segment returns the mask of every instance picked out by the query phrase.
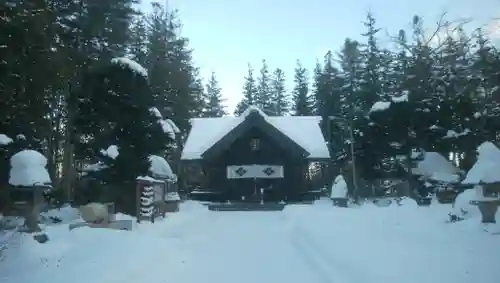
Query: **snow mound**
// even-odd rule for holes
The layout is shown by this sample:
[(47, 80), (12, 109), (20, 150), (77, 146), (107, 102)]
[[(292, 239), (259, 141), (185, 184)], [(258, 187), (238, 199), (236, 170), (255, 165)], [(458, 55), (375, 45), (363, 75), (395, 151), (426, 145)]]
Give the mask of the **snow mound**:
[(414, 209), (419, 207), (417, 203), (414, 199), (408, 197), (404, 197), (398, 201), (398, 204), (400, 207)]
[(455, 215), (463, 219), (467, 219), (475, 217), (480, 215), (480, 212), (477, 206), (471, 204), (471, 201), (477, 200), (477, 188), (468, 189), (459, 194), (456, 198), (452, 206), (451, 214)]
[(11, 157), (10, 161), (11, 167), (9, 177), (9, 184), (16, 186), (24, 186), (29, 187), (29, 186), (49, 184), (52, 183), (48, 172), (46, 168), (47, 163), (47, 159), (40, 153), (36, 151), (32, 150), (24, 150), (17, 153)]
[(142, 66), (138, 63), (128, 58), (124, 57), (116, 57), (111, 60), (111, 63), (114, 64), (127, 68), (136, 73), (146, 78), (148, 77), (148, 71)]
[(117, 158), (119, 154), (119, 150), (117, 145), (111, 145), (105, 150), (103, 149), (99, 152), (105, 156), (107, 156), (113, 159), (115, 159)]
[(342, 175), (338, 175), (335, 179), (332, 185), (331, 190), (330, 198), (345, 198), (347, 197), (348, 187), (347, 189), (347, 184), (344, 179)]
[(11, 138), (4, 134), (0, 134), (0, 145), (7, 145), (13, 142), (13, 140)]

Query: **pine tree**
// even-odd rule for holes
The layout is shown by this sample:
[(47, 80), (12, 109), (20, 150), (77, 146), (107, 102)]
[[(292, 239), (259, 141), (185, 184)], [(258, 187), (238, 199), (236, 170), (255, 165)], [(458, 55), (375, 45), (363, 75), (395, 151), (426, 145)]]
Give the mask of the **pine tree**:
[(361, 51), (364, 61), (364, 69), (362, 75), (362, 79), (360, 87), (360, 92), (362, 103), (361, 107), (365, 113), (369, 110), (371, 106), (383, 96), (382, 90), (383, 78), (381, 71), (381, 65), (382, 61), (381, 57), (381, 53), (378, 45), (376, 36), (380, 29), (376, 27), (376, 22), (371, 12), (369, 12), (366, 17), (364, 24), (367, 29), (366, 33), (361, 34), (367, 39), (367, 43), (363, 47)]
[(363, 60), (361, 52), (359, 48), (359, 42), (347, 38), (345, 41), (343, 46), (339, 55), (340, 61), (341, 75), (343, 79), (342, 96), (342, 101), (341, 110), (343, 118), (349, 118), (356, 116), (355, 109), (362, 109), (362, 95), (360, 91), (361, 89), (363, 69)]
[(304, 68), (299, 60), (297, 60), (295, 71), (294, 80), (295, 85), (292, 92), (293, 96), (292, 101), (293, 99), (293, 115), (300, 116), (307, 116), (313, 114), (313, 103), (309, 91), (309, 83), (308, 72), (306, 68)]
[(273, 73), (271, 80), (271, 95), (274, 107), (273, 113), (278, 116), (283, 116), (289, 113), (290, 109), (290, 103), (288, 95), (286, 91), (285, 83), (286, 83), (284, 71), (280, 68), (276, 68)]
[(218, 82), (214, 71), (212, 73), (207, 84), (206, 83), (205, 92), (206, 107), (204, 110), (203, 117), (221, 117), (227, 114), (225, 110), (225, 106), (223, 104), (224, 100), (221, 93), (221, 89)]
[(259, 108), (265, 113), (269, 115), (275, 115), (275, 110), (274, 103), (271, 97), (270, 80), (269, 69), (267, 63), (265, 59), (262, 60), (262, 65), (259, 76), (257, 79), (257, 88), (255, 98), (254, 96), (255, 101), (255, 105)]
[(255, 98), (257, 91), (255, 79), (253, 73), (253, 69), (249, 63), (248, 66), (248, 72), (246, 78), (245, 76), (245, 81), (243, 89), (243, 97), (241, 101), (237, 104), (234, 114), (239, 115), (243, 113), (248, 107), (255, 104), (256, 103)]

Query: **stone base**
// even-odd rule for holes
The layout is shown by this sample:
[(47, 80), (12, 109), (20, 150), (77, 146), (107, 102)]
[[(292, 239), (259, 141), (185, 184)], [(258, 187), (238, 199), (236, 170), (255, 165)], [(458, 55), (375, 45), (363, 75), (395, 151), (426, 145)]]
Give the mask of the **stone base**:
[(332, 198), (333, 204), (334, 206), (339, 207), (344, 207), (344, 208), (348, 207), (348, 199), (346, 198)]
[(482, 216), (482, 223), (496, 223), (496, 221), (495, 216), (498, 209), (498, 202), (496, 201), (479, 201), (477, 204)]

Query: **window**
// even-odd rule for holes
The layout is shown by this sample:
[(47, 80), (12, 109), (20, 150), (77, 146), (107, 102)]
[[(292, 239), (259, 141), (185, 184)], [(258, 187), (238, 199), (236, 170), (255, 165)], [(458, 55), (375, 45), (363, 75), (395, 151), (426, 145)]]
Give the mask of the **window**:
[(250, 144), (251, 149), (252, 151), (256, 151), (259, 150), (260, 145), (259, 143), (259, 139), (251, 139)]

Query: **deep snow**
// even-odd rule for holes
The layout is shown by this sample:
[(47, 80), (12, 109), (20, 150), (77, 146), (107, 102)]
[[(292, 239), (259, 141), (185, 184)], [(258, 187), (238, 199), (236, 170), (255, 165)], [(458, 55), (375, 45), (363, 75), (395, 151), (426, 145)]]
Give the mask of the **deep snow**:
[(314, 205), (290, 205), (282, 212), (210, 212), (202, 205), (192, 201), (181, 204), (181, 211), (153, 224), (148, 223), (140, 224), (131, 231), (123, 231), (83, 228), (68, 231), (67, 224), (46, 226), (46, 230), (51, 239), (47, 244), (39, 244), (27, 236), (17, 236), (4, 253), (4, 259), (0, 263), (0, 283), (64, 283), (68, 282), (81, 283), (95, 282), (104, 283), (144, 282), (153, 283), (198, 283), (202, 282), (279, 283), (309, 282), (314, 283), (369, 283), (373, 282), (396, 283), (441, 283), (498, 282), (500, 254), (491, 251), (500, 251), (500, 236), (485, 231), (477, 217), (457, 223), (445, 223), (450, 206), (434, 204), (430, 207), (402, 206), (393, 205), (383, 208), (368, 204), (351, 208), (334, 208), (329, 201), (319, 201)]

